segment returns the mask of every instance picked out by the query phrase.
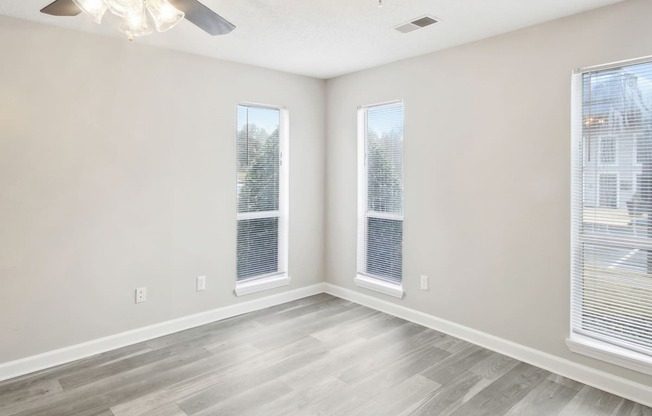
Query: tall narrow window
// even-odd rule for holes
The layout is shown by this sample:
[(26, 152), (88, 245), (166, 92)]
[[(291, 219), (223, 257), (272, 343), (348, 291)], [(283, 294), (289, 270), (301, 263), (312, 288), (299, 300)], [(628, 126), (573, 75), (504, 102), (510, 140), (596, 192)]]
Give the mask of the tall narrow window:
[(237, 282), (247, 282), (281, 275), (286, 272), (287, 244), (287, 153), (283, 151), (286, 140), (285, 111), (279, 108), (248, 105), (239, 105), (237, 109)]
[(371, 283), (370, 290), (379, 287), (389, 289), (388, 294), (398, 294), (402, 297), (402, 290), (397, 292), (395, 287), (400, 287), (402, 283), (403, 200), (403, 102), (394, 102), (386, 104), (364, 107), (359, 110), (359, 187), (357, 267), (358, 277), (357, 282)]
[[(637, 61), (630, 64), (619, 64), (579, 70), (574, 74), (572, 224), (572, 302), (571, 336), (568, 342), (571, 350), (652, 374), (652, 62)], [(597, 158), (592, 149), (599, 148)]]

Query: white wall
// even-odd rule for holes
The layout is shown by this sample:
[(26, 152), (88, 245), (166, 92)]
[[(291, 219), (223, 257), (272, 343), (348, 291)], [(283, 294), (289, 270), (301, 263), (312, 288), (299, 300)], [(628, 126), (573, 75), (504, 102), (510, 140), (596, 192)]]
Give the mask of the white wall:
[[(318, 80), (143, 46), (137, 42), (104, 38), (8, 18), (0, 17), (0, 363), (112, 334), (278, 292), (323, 281), (325, 150), (325, 81)], [(235, 157), (236, 104), (240, 101), (287, 105), (290, 116), (290, 271), (291, 286), (243, 298), (234, 297), (236, 212)], [(149, 299), (145, 304), (134, 305), (134, 288), (146, 285)], [(207, 291), (195, 292), (195, 276), (207, 275)]]
[[(652, 54), (652, 1), (635, 0), (455, 48), (329, 80), (327, 87), (327, 282), (378, 297), (384, 296), (353, 286), (356, 253), (356, 107), (362, 105), (403, 98), (405, 107), (405, 145), (404, 300), (384, 299), (533, 348), (652, 386), (652, 377), (570, 353), (564, 342), (569, 333), (570, 137), (570, 81), (573, 68), (644, 56)], [(431, 276), (431, 291), (419, 291), (419, 274)]]

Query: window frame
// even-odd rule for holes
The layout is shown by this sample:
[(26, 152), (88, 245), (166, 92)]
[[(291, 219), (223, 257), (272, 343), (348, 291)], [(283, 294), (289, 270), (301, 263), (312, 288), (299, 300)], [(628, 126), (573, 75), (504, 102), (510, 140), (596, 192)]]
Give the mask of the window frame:
[[(582, 76), (587, 73), (646, 63), (652, 63), (652, 56), (642, 58), (577, 69), (573, 71), (572, 77), (571, 140), (571, 188), (570, 279), (570, 305), (569, 336), (566, 340), (566, 344), (572, 352), (586, 356), (646, 374), (652, 375), (652, 355), (639, 351), (630, 345), (626, 346), (617, 339), (607, 339), (601, 335), (592, 333), (588, 334), (581, 328), (577, 328), (573, 322), (573, 318), (582, 316), (581, 307), (574, 302), (576, 295), (576, 289), (574, 269), (579, 266), (575, 263), (582, 258), (582, 242), (591, 242), (591, 236), (582, 236), (580, 229), (581, 215), (579, 207), (584, 207), (581, 203), (583, 195), (578, 191), (583, 185), (583, 165), (586, 154), (590, 158), (590, 150), (582, 152), (582, 142), (585, 141), (582, 116), (584, 85)], [(595, 238), (594, 244), (609, 244), (609, 237)], [(615, 172), (617, 176), (617, 192), (620, 193), (620, 172)], [(634, 172), (634, 180), (632, 186), (638, 186), (638, 179)], [(635, 166), (637, 164), (638, 150), (633, 154)], [(614, 241), (621, 242), (622, 238), (615, 237)], [(618, 149), (618, 142), (614, 144)], [(598, 150), (598, 162), (600, 157)]]
[[(376, 107), (386, 106), (401, 103), (405, 112), (405, 105), (403, 100), (392, 100), (358, 107), (357, 114), (357, 162), (358, 166), (357, 213), (356, 275), (353, 282), (358, 286), (401, 299), (404, 295), (403, 284), (403, 276), (401, 276), (401, 283), (397, 283), (379, 276), (360, 271), (358, 266), (360, 261), (366, 264), (367, 252), (367, 226), (369, 218), (400, 220), (404, 227), (405, 208), (402, 214), (398, 214), (378, 212), (373, 212), (373, 215), (369, 215), (368, 204), (368, 189), (367, 140), (367, 110)], [(405, 114), (402, 122), (405, 124)]]
[[(237, 108), (242, 107), (279, 110), (279, 209), (274, 211), (263, 211), (240, 213), (237, 206), (237, 194), (238, 168), (235, 169), (236, 183), (236, 219), (235, 224), (237, 237), (237, 229), (239, 221), (246, 220), (268, 218), (278, 218), (278, 260), (276, 272), (254, 276), (239, 280), (237, 276), (237, 267), (235, 274), (235, 295), (241, 296), (290, 284), (290, 277), (288, 272), (289, 260), (289, 164), (289, 112), (286, 106), (273, 105), (250, 102), (238, 102), (236, 106), (236, 139), (238, 134), (237, 127)], [(236, 237), (236, 254), (238, 241)], [(236, 145), (236, 159), (238, 154)]]

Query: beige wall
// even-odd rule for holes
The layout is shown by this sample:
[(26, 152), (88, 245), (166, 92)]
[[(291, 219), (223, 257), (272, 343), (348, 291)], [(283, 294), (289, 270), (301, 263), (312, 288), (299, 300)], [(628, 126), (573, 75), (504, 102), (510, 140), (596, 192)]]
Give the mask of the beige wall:
[[(0, 17), (0, 363), (5, 362), (115, 333), (323, 281), (325, 82), (151, 47)], [(242, 298), (234, 297), (235, 267), (235, 140), (236, 105), (240, 100), (288, 106), (290, 117), (290, 273), (292, 281), (289, 287)], [(134, 305), (134, 288), (146, 285), (149, 299), (145, 304)], [(195, 292), (195, 276), (207, 275), (207, 291)]]
[[(329, 80), (327, 87), (327, 279), (330, 283), (372, 295), (567, 359), (613, 373), (652, 386), (652, 378), (570, 353), (564, 342), (569, 333), (570, 137), (570, 81), (573, 68), (644, 56), (652, 54), (652, 1), (642, 0), (628, 2), (432, 54)], [(356, 106), (403, 98), (405, 107), (405, 143), (404, 300), (395, 300), (354, 286), (356, 239)], [(419, 274), (430, 275), (430, 292), (419, 291)]]

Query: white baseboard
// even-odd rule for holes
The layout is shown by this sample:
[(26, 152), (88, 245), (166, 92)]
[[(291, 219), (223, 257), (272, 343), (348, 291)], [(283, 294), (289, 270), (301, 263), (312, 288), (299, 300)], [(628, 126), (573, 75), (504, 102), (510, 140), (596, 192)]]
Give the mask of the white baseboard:
[(0, 381), (31, 373), (36, 371), (88, 357), (104, 352), (191, 328), (239, 315), (325, 292), (325, 283), (321, 283), (301, 288), (269, 296), (175, 319), (97, 339), (32, 356), (0, 364)]
[(648, 406), (652, 406), (652, 388), (608, 373), (604, 372), (473, 329), (377, 298), (327, 283), (320, 283), (314, 285), (224, 307), (97, 339), (33, 356), (0, 364), (0, 381), (37, 371), (165, 335), (191, 328), (324, 292), (401, 318), (456, 337), (566, 377)]
[(327, 293), (401, 318), (450, 335), (527, 363), (585, 384), (648, 406), (652, 406), (652, 388), (635, 382), (528, 347), (421, 312), (348, 289), (325, 283)]

